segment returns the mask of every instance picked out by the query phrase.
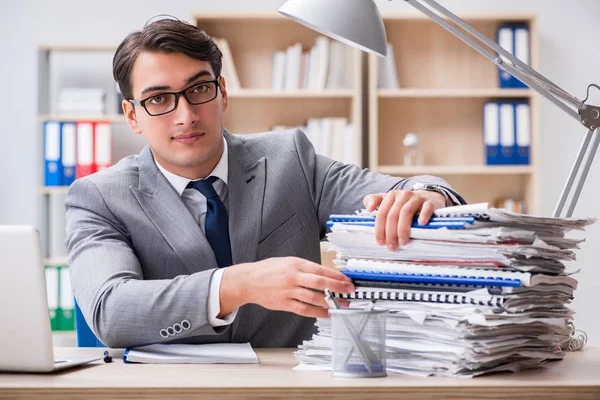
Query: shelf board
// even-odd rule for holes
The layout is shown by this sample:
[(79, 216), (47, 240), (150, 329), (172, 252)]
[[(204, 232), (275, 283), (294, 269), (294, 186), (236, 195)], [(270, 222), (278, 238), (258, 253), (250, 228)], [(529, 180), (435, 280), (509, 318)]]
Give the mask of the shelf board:
[(388, 165), (380, 165), (377, 172), (393, 175), (406, 176), (426, 174), (435, 175), (525, 175), (533, 173), (533, 169), (530, 165), (518, 166), (488, 166), (466, 165), (448, 166), (444, 165), (416, 166)]
[[(516, 21), (528, 21), (536, 19), (536, 14), (530, 13), (523, 13), (501, 12), (499, 13), (458, 13), (457, 16), (469, 23), (478, 22)], [(434, 21), (420, 12), (411, 10), (411, 11), (402, 13), (396, 12), (386, 12), (382, 13), (382, 18), (385, 22), (394, 21), (420, 21), (430, 23), (436, 23)], [(441, 18), (448, 20), (445, 16)]]
[(90, 115), (83, 114), (79, 115), (75, 114), (40, 114), (37, 119), (42, 122), (51, 121), (69, 122), (76, 121), (108, 121), (114, 123), (126, 123), (126, 119), (124, 115), (118, 114)]
[(47, 267), (49, 267), (68, 266), (68, 258), (66, 257), (57, 257), (53, 258), (44, 258), (43, 261), (43, 265)]
[(115, 52), (118, 46), (116, 45), (112, 45), (100, 44), (96, 45), (74, 44), (43, 44), (38, 46), (39, 50), (50, 52)]
[(270, 99), (277, 98), (287, 99), (302, 98), (347, 98), (349, 99), (353, 97), (354, 93), (353, 89), (348, 89), (324, 90), (320, 91), (316, 90), (283, 90), (261, 89), (240, 89), (242, 90), (228, 91), (229, 98), (266, 98)]
[(213, 20), (217, 21), (226, 20), (263, 20), (286, 21), (294, 22), (291, 20), (274, 10), (272, 11), (257, 11), (255, 12), (251, 11), (247, 12), (231, 11), (204, 11), (200, 13), (194, 13), (192, 19), (194, 21), (206, 21)]
[(528, 98), (532, 97), (533, 93), (532, 89), (507, 89), (493, 88), (471, 89), (467, 88), (445, 89), (417, 88), (409, 88), (405, 89), (378, 89), (377, 93), (380, 98)]
[(62, 195), (66, 194), (69, 188), (69, 186), (41, 186), (38, 190), (39, 194), (58, 195)]

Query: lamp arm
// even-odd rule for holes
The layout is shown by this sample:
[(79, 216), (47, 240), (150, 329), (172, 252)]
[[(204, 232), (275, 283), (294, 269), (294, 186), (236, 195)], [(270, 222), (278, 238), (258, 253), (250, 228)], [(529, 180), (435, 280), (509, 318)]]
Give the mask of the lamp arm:
[[(491, 40), (456, 15), (433, 0), (403, 0), (431, 19), (494, 63), (522, 81), (537, 92), (545, 97), (588, 128), (593, 130), (600, 125), (600, 107), (589, 106), (564, 90)], [(458, 29), (431, 9), (438, 11), (438, 12), (464, 30)], [(472, 35), (475, 39), (465, 33), (465, 31)], [(422, 3), (427, 5), (431, 8), (425, 7)]]
[[(600, 107), (585, 104), (589, 95), (590, 86), (600, 89), (598, 85), (589, 85), (587, 97), (583, 102), (562, 89), (493, 41), (488, 38), (463, 20), (433, 0), (403, 0), (451, 33), (495, 64), (520, 80), (549, 100), (589, 129), (584, 139), (553, 214), (554, 217), (571, 217), (586, 179), (595, 155), (600, 144)], [(439, 13), (462, 29), (462, 31), (439, 15)]]

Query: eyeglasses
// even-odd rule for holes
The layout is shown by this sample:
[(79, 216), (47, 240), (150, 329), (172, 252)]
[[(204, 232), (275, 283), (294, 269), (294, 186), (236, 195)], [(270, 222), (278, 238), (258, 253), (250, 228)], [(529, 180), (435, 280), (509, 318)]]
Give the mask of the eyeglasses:
[(219, 84), (218, 86), (219, 77), (213, 80), (196, 83), (178, 92), (165, 92), (154, 95), (142, 100), (128, 99), (132, 104), (142, 106), (150, 116), (160, 116), (174, 111), (177, 107), (179, 99), (182, 95), (190, 105), (198, 105), (210, 102), (216, 98), (218, 94)]

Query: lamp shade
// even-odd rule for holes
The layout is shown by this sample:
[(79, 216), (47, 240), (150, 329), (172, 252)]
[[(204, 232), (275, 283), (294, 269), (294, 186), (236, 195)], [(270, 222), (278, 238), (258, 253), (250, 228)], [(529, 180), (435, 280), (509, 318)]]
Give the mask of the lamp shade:
[(378, 9), (373, 0), (289, 0), (278, 10), (281, 14), (318, 32), (349, 45), (370, 53), (382, 56), (387, 56), (387, 39), (383, 21)]

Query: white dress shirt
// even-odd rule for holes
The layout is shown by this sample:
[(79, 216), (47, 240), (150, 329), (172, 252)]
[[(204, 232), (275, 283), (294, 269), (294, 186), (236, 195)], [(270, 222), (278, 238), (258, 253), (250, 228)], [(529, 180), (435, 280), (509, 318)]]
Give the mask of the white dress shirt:
[[(191, 180), (172, 173), (163, 168), (155, 159), (156, 165), (175, 190), (181, 197), (184, 203), (191, 213), (203, 232), (205, 232), (205, 221), (207, 210), (207, 199), (198, 190), (186, 187)], [(232, 323), (237, 313), (237, 309), (222, 319), (216, 318), (220, 312), (220, 286), (224, 270), (218, 269), (212, 276), (209, 288), (209, 292), (207, 308), (209, 323), (214, 327), (227, 325)], [(227, 184), (228, 170), (228, 148), (225, 140), (223, 137), (224, 149), (223, 154), (214, 169), (208, 176), (215, 176), (218, 178), (212, 185), (228, 210), (228, 188)]]

